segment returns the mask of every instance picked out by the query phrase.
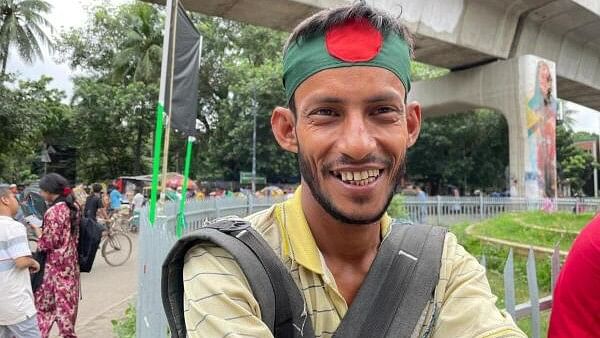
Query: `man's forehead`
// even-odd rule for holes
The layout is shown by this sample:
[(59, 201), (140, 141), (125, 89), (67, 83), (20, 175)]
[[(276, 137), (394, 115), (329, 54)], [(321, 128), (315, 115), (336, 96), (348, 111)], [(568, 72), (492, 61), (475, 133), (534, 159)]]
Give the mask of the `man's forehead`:
[(397, 76), (385, 69), (373, 67), (347, 67), (324, 70), (310, 77), (299, 86), (296, 92), (296, 102), (303, 100), (329, 102), (333, 103), (351, 99), (369, 102), (373, 102), (391, 100), (403, 100), (405, 96), (404, 86)]

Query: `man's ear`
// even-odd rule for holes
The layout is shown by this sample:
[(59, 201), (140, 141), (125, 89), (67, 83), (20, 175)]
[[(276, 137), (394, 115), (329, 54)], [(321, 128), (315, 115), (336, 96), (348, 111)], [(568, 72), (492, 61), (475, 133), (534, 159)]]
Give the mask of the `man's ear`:
[(421, 104), (415, 101), (407, 104), (407, 111), (406, 116), (408, 136), (408, 141), (407, 146), (409, 147), (415, 144), (419, 136), (422, 118), (421, 115)]
[(276, 107), (272, 113), (271, 119), (272, 131), (279, 145), (284, 149), (291, 152), (296, 153), (298, 152), (298, 144), (295, 129), (295, 114), (290, 109), (282, 107)]

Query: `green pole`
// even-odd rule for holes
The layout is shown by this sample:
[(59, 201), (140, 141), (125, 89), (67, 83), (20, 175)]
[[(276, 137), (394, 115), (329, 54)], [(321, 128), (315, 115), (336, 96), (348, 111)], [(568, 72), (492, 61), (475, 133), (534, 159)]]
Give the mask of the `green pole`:
[(160, 167), (161, 147), (162, 143), (163, 125), (163, 121), (164, 107), (163, 103), (159, 101), (157, 106), (156, 113), (155, 139), (154, 142), (153, 167), (152, 176), (151, 197), (150, 201), (149, 220), (151, 225), (155, 225), (154, 224), (156, 217), (157, 191), (158, 193), (158, 182)]
[(182, 236), (184, 227), (186, 226), (185, 217), (185, 207), (187, 190), (188, 186), (188, 182), (190, 167), (191, 160), (192, 148), (195, 138), (189, 135), (186, 146), (186, 154), (184, 170), (184, 176), (182, 188), (182, 192), (179, 209), (177, 227), (176, 232), (179, 239)]

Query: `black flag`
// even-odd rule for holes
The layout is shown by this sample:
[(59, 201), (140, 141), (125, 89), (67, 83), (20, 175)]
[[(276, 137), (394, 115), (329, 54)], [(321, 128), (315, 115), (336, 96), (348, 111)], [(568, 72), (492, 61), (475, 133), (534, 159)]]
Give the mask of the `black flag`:
[[(165, 86), (165, 113), (172, 112), (171, 125), (174, 130), (188, 136), (194, 136), (196, 133), (196, 123), (198, 99), (198, 76), (201, 41), (200, 35), (182, 6), (178, 3), (175, 33), (175, 40), (169, 43), (169, 61), (173, 61), (173, 75), (171, 79), (171, 73), (167, 71)], [(172, 84), (172, 91), (170, 87)]]

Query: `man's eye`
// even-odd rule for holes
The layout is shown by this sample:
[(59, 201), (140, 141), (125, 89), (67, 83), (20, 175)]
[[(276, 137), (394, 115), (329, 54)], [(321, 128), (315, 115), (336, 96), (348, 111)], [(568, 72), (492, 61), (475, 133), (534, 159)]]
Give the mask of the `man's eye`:
[(334, 110), (325, 108), (321, 108), (323, 109), (319, 109), (314, 111), (309, 115), (324, 116), (335, 116), (336, 114), (336, 112)]
[(392, 107), (379, 107), (375, 109), (375, 114), (381, 114), (386, 113), (393, 112), (396, 110)]

